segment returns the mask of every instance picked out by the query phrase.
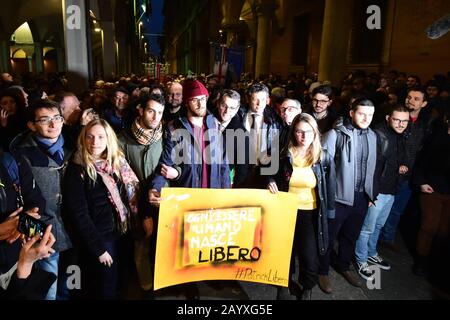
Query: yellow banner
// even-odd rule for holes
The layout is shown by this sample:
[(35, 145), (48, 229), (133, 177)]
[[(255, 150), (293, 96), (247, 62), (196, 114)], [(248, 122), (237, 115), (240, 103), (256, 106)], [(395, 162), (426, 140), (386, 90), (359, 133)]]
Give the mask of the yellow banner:
[(180, 188), (163, 188), (159, 217), (155, 267), (154, 289), (158, 289), (183, 283), (206, 280), (237, 280), (263, 283), (287, 287), (291, 253), (297, 212), (297, 201), (295, 195), (282, 192), (274, 196), (267, 190), (243, 189), (202, 189)]

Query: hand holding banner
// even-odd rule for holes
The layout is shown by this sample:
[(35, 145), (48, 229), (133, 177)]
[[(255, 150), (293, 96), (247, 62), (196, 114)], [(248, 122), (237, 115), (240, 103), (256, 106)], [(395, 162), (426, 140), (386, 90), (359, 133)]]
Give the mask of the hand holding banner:
[(282, 286), (287, 286), (297, 209), (296, 196), (283, 192), (273, 195), (267, 190), (241, 189), (210, 189), (164, 188), (162, 192), (162, 199), (160, 209), (155, 267), (155, 290), (165, 287), (187, 282), (207, 280), (238, 280), (264, 283)]

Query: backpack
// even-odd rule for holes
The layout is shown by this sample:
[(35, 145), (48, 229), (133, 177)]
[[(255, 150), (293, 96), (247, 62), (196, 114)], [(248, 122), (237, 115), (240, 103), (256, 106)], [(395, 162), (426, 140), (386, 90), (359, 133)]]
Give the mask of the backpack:
[(7, 153), (1, 153), (0, 155), (0, 159), (2, 164), (5, 168), (6, 169), (11, 180), (15, 186), (16, 187), (20, 187), (19, 169), (16, 161), (12, 156), (11, 154)]

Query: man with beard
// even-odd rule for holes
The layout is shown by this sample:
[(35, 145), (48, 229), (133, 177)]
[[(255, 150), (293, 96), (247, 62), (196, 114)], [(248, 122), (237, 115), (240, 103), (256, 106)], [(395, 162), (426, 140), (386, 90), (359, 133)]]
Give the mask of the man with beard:
[[(187, 80), (183, 87), (183, 99), (187, 108), (187, 115), (174, 120), (166, 132), (164, 149), (160, 162), (161, 166), (151, 184), (150, 198), (158, 194), (168, 178), (171, 186), (198, 188), (226, 188), (230, 186), (228, 165), (225, 160), (225, 152), (219, 152), (223, 147), (220, 132), (217, 128), (214, 116), (207, 114), (206, 103), (209, 95), (203, 84), (196, 80)], [(172, 159), (172, 150), (175, 146), (184, 153), (183, 158)], [(157, 203), (156, 199), (150, 203)]]
[[(160, 166), (156, 171), (155, 178), (150, 182), (149, 200), (152, 205), (159, 206), (161, 199), (160, 192), (167, 182), (174, 187), (197, 188), (230, 188), (229, 168), (226, 159), (226, 153), (222, 143), (222, 133), (218, 130), (214, 116), (207, 114), (207, 100), (209, 95), (207, 90), (202, 83), (197, 80), (186, 80), (183, 86), (183, 100), (186, 106), (187, 112), (186, 116), (180, 117), (171, 122), (165, 136), (163, 153), (160, 160)], [(182, 286), (186, 291), (186, 297), (192, 299), (198, 298), (199, 293), (195, 284), (187, 284)], [(175, 147), (178, 152), (173, 152)]]
[(115, 90), (114, 95), (112, 98), (112, 107), (105, 110), (104, 114), (104, 118), (112, 127), (117, 134), (129, 125), (133, 119), (133, 115), (129, 108), (128, 102), (129, 100), (129, 93), (124, 87), (120, 87)]
[(394, 251), (398, 251), (398, 247), (395, 243), (396, 231), (401, 218), (409, 202), (412, 195), (412, 191), (410, 183), (416, 160), (418, 154), (422, 148), (425, 140), (429, 135), (431, 131), (431, 125), (432, 119), (429, 112), (425, 112), (424, 109), (428, 104), (428, 97), (426, 91), (423, 87), (414, 87), (408, 90), (405, 102), (405, 106), (409, 111), (410, 119), (409, 124), (404, 133), (406, 141), (406, 164), (401, 169), (401, 176), (399, 182), (399, 189), (395, 196), (395, 200), (388, 218), (381, 233), (380, 239), (382, 245)]
[(327, 252), (319, 257), (320, 261), (319, 274), (319, 287), (327, 294), (332, 293), (332, 287), (328, 276), (330, 263), (330, 256), (336, 240), (339, 242), (336, 269), (352, 286), (359, 287), (363, 284), (350, 270), (350, 265), (354, 255), (355, 245), (359, 235), (369, 206), (375, 202), (377, 196), (376, 169), (378, 149), (377, 136), (369, 127), (375, 111), (374, 104), (369, 100), (363, 99), (354, 101), (349, 114), (351, 118), (345, 120), (327, 133), (323, 139), (323, 148), (327, 150), (331, 158), (335, 160), (336, 174), (336, 187), (335, 212), (328, 213), (329, 243)]
[[(152, 94), (141, 99), (137, 109), (139, 115), (133, 122), (130, 128), (122, 131), (118, 138), (122, 149), (128, 162), (141, 183), (141, 195), (146, 195), (148, 186), (159, 162), (163, 147), (163, 130), (161, 121), (163, 116), (165, 100), (161, 95)], [(146, 196), (140, 196), (138, 217), (132, 226), (135, 239), (134, 244), (134, 258), (141, 288), (151, 297), (153, 284), (153, 275), (152, 268), (156, 238), (151, 236), (153, 232), (154, 219), (158, 217), (149, 206)]]
[(166, 124), (173, 120), (179, 117), (181, 113), (182, 109), (183, 95), (183, 86), (178, 82), (169, 82), (167, 85), (166, 103), (166, 107), (164, 111), (163, 119)]
[(331, 107), (332, 101), (332, 88), (327, 85), (322, 85), (315, 88), (312, 92), (312, 109), (308, 113), (312, 115), (316, 120), (320, 130), (321, 134), (324, 134), (333, 128), (334, 123), (338, 117), (336, 111)]
[(400, 176), (404, 169), (405, 153), (405, 147), (403, 133), (407, 127), (409, 122), (409, 110), (403, 106), (399, 105), (393, 107), (386, 119), (375, 128), (380, 143), (381, 151), (381, 155), (378, 159), (378, 164), (380, 168), (379, 185), (379, 194), (373, 206), (369, 207), (362, 229), (357, 242), (355, 252), (356, 258), (357, 270), (361, 277), (372, 282), (374, 276), (369, 268), (369, 264), (376, 265), (385, 270), (390, 270), (390, 265), (377, 254), (377, 243), (380, 232), (386, 221), (394, 201)]

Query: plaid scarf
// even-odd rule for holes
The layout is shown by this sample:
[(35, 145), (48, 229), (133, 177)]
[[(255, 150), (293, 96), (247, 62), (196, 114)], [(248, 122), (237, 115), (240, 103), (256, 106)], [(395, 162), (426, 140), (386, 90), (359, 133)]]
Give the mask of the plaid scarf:
[(142, 145), (150, 145), (156, 142), (160, 139), (161, 139), (163, 132), (162, 127), (162, 123), (160, 123), (156, 129), (147, 129), (143, 128), (140, 124), (140, 117), (137, 117), (135, 121), (132, 123), (131, 127), (131, 131), (138, 143)]
[(108, 191), (108, 195), (109, 199), (115, 208), (118, 214), (118, 225), (120, 233), (122, 234), (126, 233), (129, 227), (131, 215), (137, 215), (137, 199), (139, 188), (139, 181), (134, 173), (124, 158), (120, 158), (120, 165), (118, 174), (116, 174), (120, 179), (121, 184), (124, 186), (124, 190), (119, 190), (118, 183), (114, 178), (115, 172), (107, 161), (103, 160), (97, 161), (94, 165), (98, 175), (101, 177)]

